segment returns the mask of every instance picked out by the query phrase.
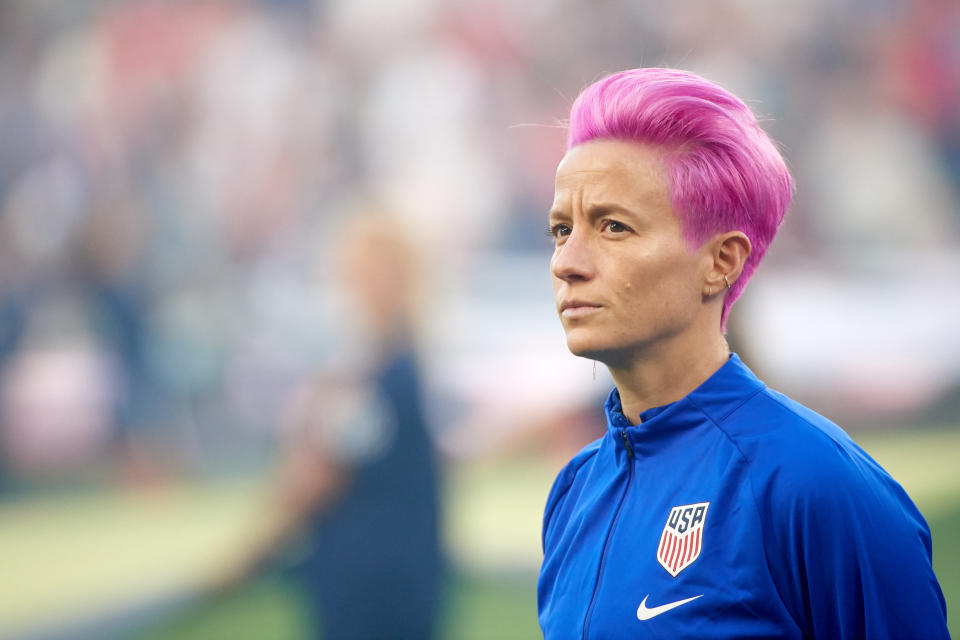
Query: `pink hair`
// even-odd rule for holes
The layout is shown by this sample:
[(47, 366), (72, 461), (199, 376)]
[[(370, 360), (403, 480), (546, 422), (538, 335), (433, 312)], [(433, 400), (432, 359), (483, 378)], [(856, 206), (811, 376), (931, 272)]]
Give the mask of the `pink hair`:
[(674, 69), (643, 68), (619, 72), (601, 79), (585, 89), (572, 104), (566, 149), (597, 139), (617, 139), (655, 145), (664, 149), (673, 206), (679, 217), (686, 241), (694, 248), (716, 233), (735, 230), (744, 232), (752, 243), (752, 251), (739, 277), (727, 293), (722, 310), (721, 329), (725, 330), (729, 310), (742, 293), (773, 239), (790, 203), (793, 183), (785, 162), (748, 107), (731, 93), (693, 73)]

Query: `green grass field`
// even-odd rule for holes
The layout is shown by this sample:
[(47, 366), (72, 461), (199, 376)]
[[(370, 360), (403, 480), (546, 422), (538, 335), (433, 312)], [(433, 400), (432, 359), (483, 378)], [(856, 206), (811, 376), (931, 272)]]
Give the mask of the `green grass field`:
[[(279, 579), (264, 579), (225, 601), (184, 613), (174, 619), (161, 622), (141, 633), (133, 634), (137, 640), (211, 640), (226, 639), (249, 640), (270, 638), (278, 640), (304, 638), (307, 630), (307, 618), (298, 594), (292, 585)], [(438, 624), (440, 637), (461, 640), (527, 640), (541, 637), (536, 618), (535, 575), (526, 578), (486, 577), (457, 574), (449, 577)]]
[[(196, 583), (255, 513), (264, 496), (258, 485), (171, 486), (148, 494), (123, 492), (50, 496), (0, 505), (0, 636), (124, 606), (129, 602)], [(539, 553), (539, 514), (556, 465), (537, 460), (514, 460), (460, 465), (448, 474), (446, 535), (454, 569), (447, 582), (440, 621), (441, 637), (462, 640), (537, 638), (535, 579)], [(855, 438), (905, 486), (927, 518), (933, 532), (935, 568), (947, 599), (951, 633), (960, 636), (960, 464), (960, 428), (871, 434)], [(156, 619), (147, 617), (122, 636), (144, 640), (259, 639), (292, 640), (303, 637), (306, 617), (294, 586), (273, 576), (257, 582), (227, 598)]]

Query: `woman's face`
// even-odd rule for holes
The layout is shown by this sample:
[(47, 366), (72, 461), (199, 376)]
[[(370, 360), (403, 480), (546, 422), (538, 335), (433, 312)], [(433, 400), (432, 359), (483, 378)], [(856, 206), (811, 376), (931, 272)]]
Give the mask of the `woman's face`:
[(602, 140), (585, 143), (570, 150), (559, 165), (556, 176), (555, 196), (548, 222), (556, 245), (550, 264), (557, 308), (567, 336), (568, 348), (576, 355), (596, 359), (613, 366), (624, 366), (644, 352), (689, 331), (701, 310), (705, 275), (711, 264), (710, 256), (704, 251), (690, 251), (682, 235), (680, 224), (670, 202), (664, 163), (655, 149), (632, 142)]
[(406, 316), (412, 295), (412, 266), (407, 258), (399, 241), (388, 235), (388, 229), (367, 229), (356, 223), (352, 228), (347, 228), (341, 249), (341, 274), (345, 292), (354, 304), (364, 328), (375, 333), (387, 333), (406, 323)]

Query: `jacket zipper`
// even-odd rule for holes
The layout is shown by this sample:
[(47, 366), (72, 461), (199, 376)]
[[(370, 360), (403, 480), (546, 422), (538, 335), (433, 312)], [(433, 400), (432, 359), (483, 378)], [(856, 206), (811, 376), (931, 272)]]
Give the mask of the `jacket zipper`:
[(627, 470), (627, 478), (624, 490), (607, 534), (602, 552), (594, 589), (584, 621), (582, 633), (582, 639), (587, 640), (589, 636), (590, 621), (595, 607), (601, 581), (605, 566), (610, 541), (615, 530), (632, 480), (634, 452), (627, 436), (626, 428), (621, 428), (621, 434), (628, 457)]

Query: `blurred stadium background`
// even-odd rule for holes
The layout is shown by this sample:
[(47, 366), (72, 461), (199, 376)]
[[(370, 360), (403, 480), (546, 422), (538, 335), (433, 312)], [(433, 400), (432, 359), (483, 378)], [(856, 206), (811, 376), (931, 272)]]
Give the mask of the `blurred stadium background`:
[(935, 568), (946, 593), (953, 634), (960, 633), (960, 295), (960, 5), (955, 0), (654, 2), (537, 0), (0, 1), (0, 636), (18, 638), (299, 638), (303, 629), (302, 603), (283, 575), (270, 575), (229, 598), (199, 604), (192, 594), (258, 513), (278, 446), (278, 420), (296, 384), (350, 345), (341, 330), (344, 306), (331, 284), (331, 229), (362, 201), (389, 202), (422, 248), (430, 285), (421, 334), (436, 440), (444, 456), (445, 544), (450, 563), (440, 620), (444, 638), (535, 638), (540, 511), (553, 475), (572, 452), (597, 435), (598, 404), (610, 381), (567, 353), (554, 315), (547, 265), (551, 244), (542, 230), (563, 141), (562, 120), (577, 90), (607, 72), (638, 66), (679, 66), (704, 74), (747, 100), (782, 146), (799, 186), (788, 222), (731, 319), (731, 343), (769, 383), (838, 421), (905, 485), (932, 525)]

